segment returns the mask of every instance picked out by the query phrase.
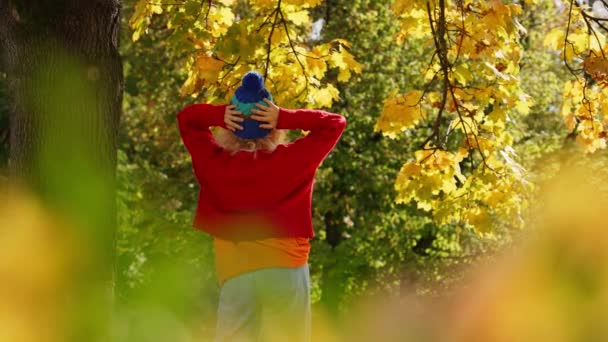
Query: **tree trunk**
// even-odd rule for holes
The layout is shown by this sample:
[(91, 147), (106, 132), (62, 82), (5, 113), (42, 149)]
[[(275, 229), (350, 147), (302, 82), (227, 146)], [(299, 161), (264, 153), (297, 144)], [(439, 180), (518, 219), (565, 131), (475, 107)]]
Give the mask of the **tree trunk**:
[[(116, 161), (116, 140), (122, 96), (122, 66), (118, 51), (119, 12), (120, 6), (118, 0), (99, 0), (87, 1), (71, 0), (53, 1), (49, 0), (27, 1), (27, 5), (20, 5), (23, 1), (0, 0), (0, 39), (2, 43), (2, 61), (8, 77), (8, 86), (12, 102), (11, 114), (10, 161), (11, 176), (27, 180), (30, 185), (37, 187), (44, 183), (34, 161), (38, 151), (34, 150), (41, 138), (42, 125), (52, 125), (53, 117), (37, 115), (46, 105), (55, 99), (45, 98), (48, 94), (34, 93), (45, 87), (45, 81), (54, 86), (65, 77), (65, 58), (72, 58), (84, 79), (75, 79), (71, 87), (78, 86), (80, 82), (87, 82), (95, 87), (97, 98), (85, 107), (74, 108), (81, 101), (72, 101), (61, 104), (67, 112), (81, 116), (78, 120), (79, 125), (88, 120), (87, 135), (91, 142), (99, 147), (99, 161), (107, 164), (113, 173)], [(60, 95), (62, 89), (58, 89), (53, 95)]]
[(94, 257), (87, 266), (80, 283), (91, 289), (101, 285), (112, 292), (115, 277), (114, 244), (116, 221), (115, 196), (115, 178), (117, 139), (123, 88), (122, 64), (118, 51), (120, 0), (0, 0), (0, 55), (3, 71), (7, 74), (5, 86), (9, 100), (10, 139), (9, 164), (9, 182), (36, 195), (49, 207), (76, 225), (79, 235), (84, 237), (83, 244)]
[(3, 70), (0, 67), (0, 184), (4, 184), (6, 168), (8, 163), (9, 139), (9, 129), (8, 110), (5, 87), (4, 76)]

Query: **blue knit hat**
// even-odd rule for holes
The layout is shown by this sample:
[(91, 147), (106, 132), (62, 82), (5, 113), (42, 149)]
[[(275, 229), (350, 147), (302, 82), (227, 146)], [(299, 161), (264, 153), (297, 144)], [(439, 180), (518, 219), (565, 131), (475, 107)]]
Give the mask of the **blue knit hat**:
[(244, 121), (241, 124), (244, 130), (237, 130), (233, 133), (241, 138), (248, 139), (254, 139), (263, 138), (271, 132), (271, 129), (266, 129), (258, 127), (263, 123), (246, 117), (251, 115), (251, 109), (258, 109), (255, 104), (260, 103), (265, 106), (267, 105), (263, 98), (267, 98), (272, 102), (272, 97), (268, 90), (264, 88), (264, 79), (257, 71), (250, 71), (244, 75), (241, 86), (236, 90), (230, 102), (237, 106), (236, 110), (240, 111), (246, 116)]

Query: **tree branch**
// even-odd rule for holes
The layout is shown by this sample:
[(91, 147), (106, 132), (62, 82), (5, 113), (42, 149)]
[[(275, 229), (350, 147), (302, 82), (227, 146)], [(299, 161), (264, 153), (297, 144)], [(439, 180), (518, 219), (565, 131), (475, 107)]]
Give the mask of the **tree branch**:
[[(275, 17), (272, 25), (270, 33), (268, 37), (267, 44), (267, 50), (266, 63), (264, 75), (264, 79), (267, 79), (268, 72), (270, 65), (270, 57), (272, 41), (272, 36), (276, 25), (280, 10), (281, 2), (281, 0), (279, 0), (276, 8), (273, 12)], [(272, 16), (272, 14), (268, 17)]]
[(283, 24), (291, 49), (294, 54), (296, 59), (300, 66), (306, 82), (305, 86), (302, 92), (297, 95), (296, 98), (298, 98), (303, 92), (308, 90), (309, 82), (305, 67), (299, 58), (298, 54), (294, 47), (292, 39), (290, 37), (285, 19), (281, 10), (279, 10), (279, 13), (281, 17), (281, 20)]

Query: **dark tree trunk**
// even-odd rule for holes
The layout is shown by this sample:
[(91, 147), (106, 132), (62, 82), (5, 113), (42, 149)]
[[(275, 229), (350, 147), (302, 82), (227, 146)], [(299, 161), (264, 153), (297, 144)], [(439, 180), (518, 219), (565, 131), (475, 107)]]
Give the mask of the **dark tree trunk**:
[(330, 210), (325, 213), (324, 218), (326, 233), (326, 239), (327, 243), (331, 246), (332, 250), (338, 246), (342, 240), (342, 222), (337, 216), (335, 212)]
[(5, 86), (3, 71), (0, 66), (0, 133), (0, 184), (4, 184), (4, 179), (7, 165), (8, 161), (9, 141), (9, 119), (8, 110)]
[(122, 96), (122, 66), (118, 51), (118, 39), (120, 4), (118, 0), (58, 0), (20, 1), (0, 0), (0, 37), (3, 68), (7, 74), (8, 90), (11, 97), (10, 120), (11, 129), (10, 146), (10, 170), (13, 177), (24, 179), (32, 186), (37, 187), (44, 183), (34, 160), (37, 155), (42, 125), (52, 125), (53, 117), (38, 115), (45, 105), (57, 99), (44, 98), (50, 94), (34, 93), (47, 85), (41, 82), (57, 84), (63, 77), (65, 58), (72, 58), (81, 69), (83, 80), (77, 79), (74, 84), (89, 81), (96, 89), (97, 97), (93, 103), (86, 103), (86, 108), (72, 108), (82, 104), (77, 101), (63, 103), (66, 113), (79, 114), (78, 125), (88, 121), (86, 137), (99, 147), (99, 160), (113, 171), (116, 163), (116, 140)]
[(9, 99), (10, 139), (9, 166), (9, 183), (34, 193), (49, 206), (75, 222), (84, 233), (87, 244), (97, 259), (85, 273), (95, 281), (110, 285), (109, 289), (113, 290), (114, 271), (115, 201), (114, 193), (118, 128), (121, 108), (123, 82), (121, 61), (118, 51), (120, 0), (0, 0), (0, 60), (7, 77), (5, 87)]

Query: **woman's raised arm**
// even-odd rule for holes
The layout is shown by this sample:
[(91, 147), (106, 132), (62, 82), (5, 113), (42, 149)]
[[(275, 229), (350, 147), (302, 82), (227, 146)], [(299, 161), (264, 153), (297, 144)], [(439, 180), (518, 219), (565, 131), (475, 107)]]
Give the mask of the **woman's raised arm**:
[(209, 128), (213, 126), (227, 127), (224, 118), (226, 110), (226, 105), (200, 104), (192, 104), (184, 108), (177, 114), (177, 118), (181, 137), (187, 149), (190, 153), (193, 159), (206, 154), (210, 151), (219, 146), (213, 141), (213, 136)]
[(340, 138), (346, 126), (346, 119), (341, 115), (321, 110), (307, 109), (297, 109), (295, 110), (280, 108), (278, 118), (277, 129), (299, 129), (310, 132), (307, 135), (299, 139), (288, 145), (288, 149), (293, 159), (300, 159), (315, 168), (324, 160)]

